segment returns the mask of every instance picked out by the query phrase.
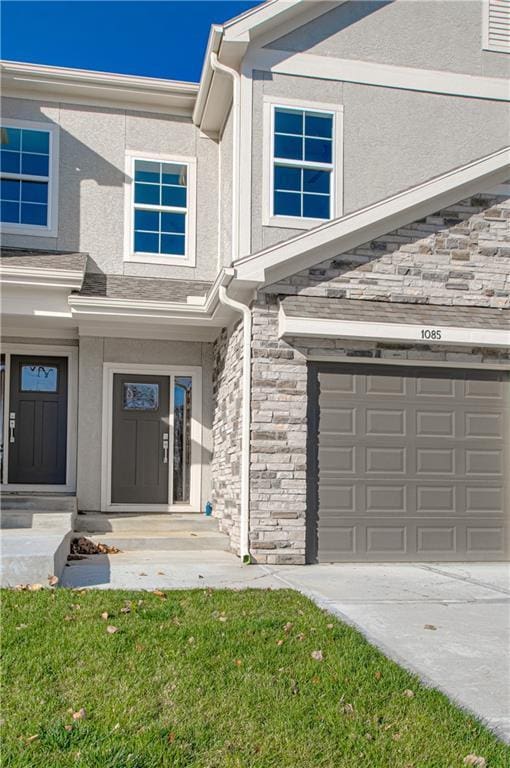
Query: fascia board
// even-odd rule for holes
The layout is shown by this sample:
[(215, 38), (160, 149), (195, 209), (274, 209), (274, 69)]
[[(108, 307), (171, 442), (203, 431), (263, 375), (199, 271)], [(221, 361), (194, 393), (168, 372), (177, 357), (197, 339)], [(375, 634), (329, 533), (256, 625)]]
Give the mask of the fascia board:
[(1, 62), (0, 67), (2, 74), (2, 89), (5, 96), (21, 95), (26, 98), (56, 97), (79, 103), (114, 103), (125, 107), (150, 109), (150, 107), (169, 112), (177, 110), (178, 114), (190, 114), (194, 107), (199, 87), (198, 84), (167, 80), (158, 78), (150, 78), (57, 67), (52, 67), (13, 62)]
[(486, 187), (504, 182), (510, 173), (510, 148), (506, 147), (493, 154), (360, 210), (329, 222), (258, 253), (242, 258), (234, 264), (237, 280), (255, 280), (261, 283), (272, 283), (385, 234), (412, 220), (420, 218)]
[(56, 287), (67, 288), (77, 290), (81, 288), (83, 280), (83, 272), (74, 270), (44, 269), (9, 266), (0, 265), (0, 279), (2, 283), (46, 287)]

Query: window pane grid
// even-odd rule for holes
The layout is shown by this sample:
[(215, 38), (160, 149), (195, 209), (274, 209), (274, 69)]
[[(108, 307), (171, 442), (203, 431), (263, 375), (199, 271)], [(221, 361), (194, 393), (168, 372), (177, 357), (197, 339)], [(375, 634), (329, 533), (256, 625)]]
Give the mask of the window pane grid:
[(1, 126), (1, 183), (0, 201), (1, 211), (0, 220), (4, 223), (38, 226), (47, 226), (48, 218), (49, 166), (50, 152), (50, 135), (49, 131)]
[(301, 218), (330, 219), (331, 177), (333, 169), (333, 114), (306, 110), (281, 108), (275, 107), (274, 112), (273, 137), (273, 214)]
[(161, 161), (135, 160), (134, 171), (134, 252), (156, 255), (169, 255), (186, 256), (187, 200), (187, 180), (188, 170), (185, 164)]

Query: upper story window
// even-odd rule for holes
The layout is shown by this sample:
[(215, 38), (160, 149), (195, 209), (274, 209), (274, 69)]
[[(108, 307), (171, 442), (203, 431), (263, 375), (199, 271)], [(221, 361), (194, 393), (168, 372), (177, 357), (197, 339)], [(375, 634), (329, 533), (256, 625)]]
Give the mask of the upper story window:
[(22, 121), (18, 122), (2, 121), (0, 133), (0, 218), (3, 231), (7, 233), (56, 236), (56, 155), (57, 151), (56, 140), (57, 135), (55, 126), (43, 126)]
[(266, 200), (263, 223), (267, 225), (296, 227), (301, 229), (315, 226), (321, 222), (341, 215), (341, 108), (336, 105), (305, 105), (283, 100), (266, 99), (266, 128), (265, 145), (269, 144), (269, 153), (266, 147), (265, 182)]
[(483, 4), (483, 48), (495, 52), (505, 52), (510, 53), (510, 0), (486, 0)]
[(129, 247), (126, 256), (127, 260), (167, 264), (178, 264), (189, 265), (194, 263), (194, 214), (195, 182), (195, 160), (188, 158), (155, 158), (137, 155), (129, 157), (131, 182)]

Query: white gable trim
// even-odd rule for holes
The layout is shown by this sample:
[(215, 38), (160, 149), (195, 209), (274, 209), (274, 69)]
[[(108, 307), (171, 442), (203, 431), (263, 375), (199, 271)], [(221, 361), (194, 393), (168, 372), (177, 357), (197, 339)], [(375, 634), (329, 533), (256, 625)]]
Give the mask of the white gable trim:
[(302, 234), (252, 255), (241, 258), (235, 264), (237, 279), (248, 282), (271, 283), (326, 260), (413, 221), (486, 188), (505, 182), (510, 174), (510, 146), (494, 153), (348, 215), (331, 221)]
[(264, 49), (257, 49), (248, 54), (247, 60), (252, 70), (269, 71), (274, 73), (364, 84), (400, 89), (510, 102), (510, 84), (506, 78), (476, 76), (460, 73), (400, 66), (348, 59), (340, 59), (313, 54)]

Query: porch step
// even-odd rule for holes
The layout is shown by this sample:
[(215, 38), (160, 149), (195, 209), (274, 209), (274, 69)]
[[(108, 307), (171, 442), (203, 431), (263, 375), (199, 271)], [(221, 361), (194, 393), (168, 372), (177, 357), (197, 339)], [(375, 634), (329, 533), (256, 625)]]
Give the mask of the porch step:
[(208, 550), (225, 551), (229, 549), (229, 539), (225, 534), (219, 533), (216, 519), (198, 514), (149, 514), (137, 513), (123, 514), (117, 513), (109, 515), (98, 513), (79, 514), (75, 519), (75, 537), (83, 535), (95, 542), (117, 547), (123, 552), (140, 551), (191, 551)]
[(217, 523), (213, 518), (197, 513), (185, 513), (181, 514), (167, 513), (156, 514), (134, 513), (111, 513), (113, 514), (87, 512), (78, 514), (75, 520), (75, 531), (87, 534), (109, 533), (121, 536), (145, 537), (146, 535), (158, 536), (176, 532), (189, 532), (200, 533), (217, 531)]
[(59, 495), (33, 494), (26, 494), (0, 493), (0, 506), (2, 512), (15, 512), (19, 511), (34, 512), (62, 512), (77, 513), (77, 500), (75, 496)]

